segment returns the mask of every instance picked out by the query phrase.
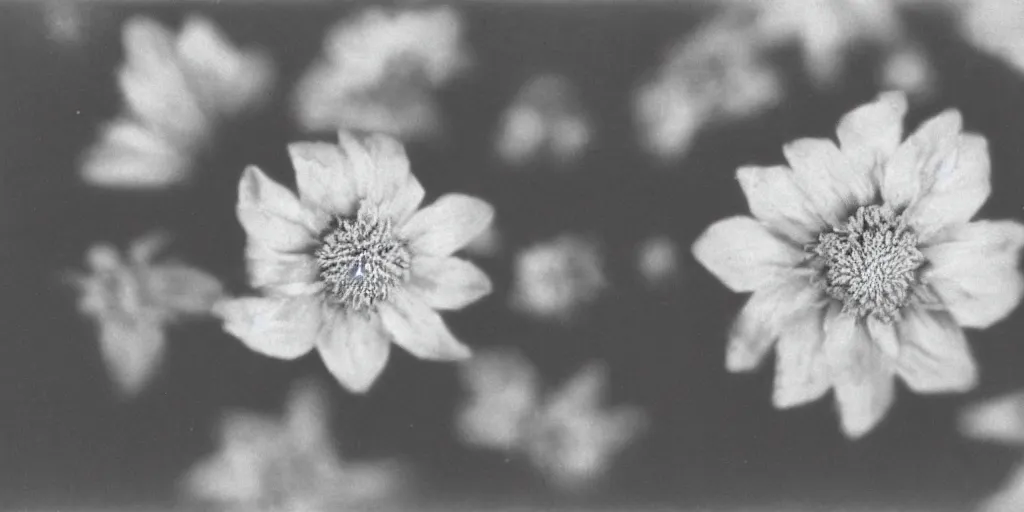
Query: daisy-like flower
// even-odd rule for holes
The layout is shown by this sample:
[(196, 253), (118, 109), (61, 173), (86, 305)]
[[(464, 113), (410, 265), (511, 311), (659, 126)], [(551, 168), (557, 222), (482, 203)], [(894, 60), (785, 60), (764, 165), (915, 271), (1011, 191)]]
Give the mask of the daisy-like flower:
[(295, 143), (288, 146), (296, 176), (298, 196), (270, 179), (257, 167), (246, 168), (239, 185), (237, 216), (248, 236), (246, 254), (251, 284), (265, 293), (263, 297), (245, 297), (225, 301), (217, 307), (226, 329), (255, 351), (275, 358), (294, 359), (316, 348), (330, 372), (348, 389), (358, 393), (367, 390), (384, 369), (392, 341), (419, 358), (433, 360), (452, 360), (468, 357), (471, 351), (454, 337), (437, 311), (461, 309), (491, 292), (490, 279), (472, 263), (452, 255), (489, 226), (495, 212), (485, 201), (460, 194), (447, 194), (420, 210), (425, 191), (411, 172), (402, 144), (386, 136), (371, 136), (362, 142), (342, 131), (338, 145), (323, 143)]
[(207, 273), (185, 264), (172, 260), (154, 261), (168, 243), (166, 235), (154, 233), (134, 240), (125, 257), (113, 246), (106, 244), (95, 245), (88, 250), (86, 257), (88, 273), (72, 275), (72, 280), (80, 292), (78, 307), (81, 314), (91, 317), (97, 325), (100, 353), (120, 396), (130, 398), (142, 391), (154, 377), (166, 350), (166, 327), (182, 320), (208, 315), (214, 303), (222, 297), (223, 291), (220, 281)]
[(456, 419), (460, 438), (466, 444), (523, 455), (553, 486), (566, 491), (581, 491), (598, 481), (608, 470), (614, 458), (645, 429), (648, 420), (641, 409), (623, 406), (607, 408), (601, 404), (608, 379), (607, 369), (597, 362), (586, 365), (557, 389), (543, 393), (539, 377), (530, 362), (517, 352), (497, 349), (477, 355), (463, 366), (462, 377), (468, 396)]
[(560, 162), (569, 162), (582, 155), (592, 137), (593, 128), (579, 100), (577, 91), (564, 76), (548, 74), (535, 77), (526, 83), (503, 115), (496, 143), (497, 154), (507, 163), (517, 165), (528, 163), (543, 155)]
[(961, 115), (953, 109), (934, 116), (901, 143), (906, 98), (900, 93), (884, 93), (871, 103), (856, 108), (841, 119), (837, 129), (839, 145), (827, 139), (799, 139), (782, 148), (790, 166), (741, 167), (736, 174), (754, 217), (736, 216), (712, 224), (692, 247), (697, 259), (734, 292), (753, 292), (730, 332), (726, 366), (732, 371), (753, 370), (773, 346), (777, 348), (774, 404), (781, 409), (812, 401), (834, 388), (843, 430), (850, 438), (866, 434), (883, 418), (894, 398), (894, 376), (899, 376), (911, 390), (921, 393), (958, 392), (974, 387), (978, 373), (962, 328), (986, 328), (1008, 315), (1021, 299), (1024, 281), (1016, 265), (1024, 239), (1024, 226), (1014, 221), (970, 221), (990, 194), (990, 165), (986, 139), (961, 131)]
[(334, 131), (340, 129), (356, 131), (385, 133), (404, 139), (424, 137), (436, 131), (442, 123), (432, 92), (447, 83), (466, 67), (469, 60), (462, 41), (462, 24), (457, 12), (449, 6), (429, 9), (403, 10), (369, 9), (351, 20), (344, 20), (330, 30), (325, 40), (324, 56), (315, 63), (304, 76), (295, 90), (294, 111), (298, 122), (306, 131)]
[[(965, 435), (977, 439), (1009, 445), (1019, 448), (1024, 447), (1024, 392), (1018, 392), (995, 398), (973, 406), (966, 410), (961, 417), (961, 430)], [(978, 512), (1017, 512), (1024, 509), (1024, 462), (1021, 462), (1002, 488), (979, 505)]]
[(229, 412), (221, 422), (218, 451), (195, 464), (181, 480), (182, 491), (191, 499), (217, 505), (225, 510), (272, 512), (324, 512), (352, 506), (363, 506), (394, 498), (402, 483), (401, 468), (392, 461), (347, 462), (338, 457), (328, 425), (328, 409), (322, 388), (306, 382), (298, 385), (289, 393), (283, 417), (277, 418), (246, 412)]
[(967, 0), (959, 2), (951, 2), (958, 14), (961, 32), (968, 41), (980, 49), (1003, 60), (1019, 72), (1024, 73), (1024, 5), (1018, 2), (1009, 2), (1002, 0)]
[(159, 188), (186, 182), (193, 175), (194, 160), (211, 138), (218, 123), (257, 105), (267, 97), (274, 78), (272, 65), (268, 57), (254, 50), (240, 50), (233, 46), (215, 25), (205, 18), (188, 17), (177, 36), (150, 18), (137, 17), (128, 20), (123, 31), (125, 61), (118, 71), (117, 79), (127, 107), (122, 114), (103, 128), (99, 140), (87, 152), (82, 163), (81, 176), (88, 183), (101, 187)]
[(604, 267), (604, 262), (598, 246), (592, 239), (572, 234), (565, 234), (544, 242), (538, 243), (521, 251), (516, 257), (514, 265), (514, 278), (508, 304), (514, 310), (541, 318), (568, 321), (577, 316), (586, 305), (595, 301), (608, 285)]

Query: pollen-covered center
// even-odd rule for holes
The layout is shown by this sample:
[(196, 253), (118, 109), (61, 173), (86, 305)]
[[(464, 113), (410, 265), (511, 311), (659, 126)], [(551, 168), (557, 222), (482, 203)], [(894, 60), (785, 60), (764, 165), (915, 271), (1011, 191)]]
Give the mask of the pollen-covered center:
[(324, 290), (327, 297), (347, 309), (358, 311), (369, 309), (388, 299), (392, 292), (407, 278), (410, 265), (410, 253), (404, 241), (396, 237), (390, 219), (381, 219), (367, 208), (361, 208), (356, 217), (335, 217), (321, 237), (321, 246), (314, 252), (319, 268), (319, 277), (325, 286)]
[(873, 205), (859, 208), (846, 223), (820, 234), (817, 242), (808, 247), (822, 273), (822, 281), (827, 294), (843, 303), (843, 311), (863, 317), (870, 315), (889, 323), (899, 316), (899, 310), (909, 302), (914, 292), (913, 286), (918, 282), (917, 270), (926, 262), (924, 256), (918, 248), (918, 238), (902, 217), (886, 206)]

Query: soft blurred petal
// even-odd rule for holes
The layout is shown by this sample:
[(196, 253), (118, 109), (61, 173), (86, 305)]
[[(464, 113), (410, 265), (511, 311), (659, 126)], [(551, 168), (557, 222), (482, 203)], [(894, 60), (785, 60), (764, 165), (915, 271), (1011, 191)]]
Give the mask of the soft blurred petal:
[(100, 319), (98, 336), (101, 354), (110, 376), (120, 395), (127, 398), (133, 397), (141, 392), (154, 377), (164, 356), (166, 344), (164, 329), (162, 325), (152, 319), (138, 319), (134, 320), (112, 318)]
[(869, 343), (861, 343), (854, 349), (861, 353), (855, 357), (862, 362), (858, 372), (834, 377), (834, 384), (836, 403), (843, 433), (849, 438), (854, 439), (862, 437), (875, 428), (887, 414), (895, 399), (895, 381), (891, 364), (878, 348)]
[(173, 311), (187, 314), (204, 315), (209, 313), (214, 303), (223, 297), (224, 291), (222, 284), (216, 277), (204, 271), (182, 264), (162, 264), (153, 267), (146, 277), (146, 285), (156, 301)]
[(776, 346), (776, 370), (774, 382), (773, 402), (776, 407), (781, 409), (799, 406), (818, 399), (830, 389), (831, 384), (825, 359), (822, 353), (822, 347), (825, 335), (823, 327), (823, 311), (810, 311), (797, 316), (782, 331)]
[(1019, 446), (1024, 446), (1024, 392), (1015, 392), (1010, 394), (996, 397), (972, 405), (963, 411), (960, 422), (960, 430), (964, 435), (977, 439), (992, 441)]
[(586, 305), (593, 303), (608, 286), (604, 258), (597, 243), (582, 236), (567, 234), (532, 245), (523, 250), (515, 257), (513, 284), (508, 299), (510, 307), (514, 310), (540, 318), (567, 321), (579, 314)]
[(517, 447), (525, 433), (526, 422), (534, 413), (539, 404), (540, 383), (537, 371), (520, 352), (509, 349), (490, 349), (479, 352), (461, 365), (460, 374), (463, 385), (468, 396), (457, 414), (456, 425), (458, 436), (465, 444), (509, 451)]

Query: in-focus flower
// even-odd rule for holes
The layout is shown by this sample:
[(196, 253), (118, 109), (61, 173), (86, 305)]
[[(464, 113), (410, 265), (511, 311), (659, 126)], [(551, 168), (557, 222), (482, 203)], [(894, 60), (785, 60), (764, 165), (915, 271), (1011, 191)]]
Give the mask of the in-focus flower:
[(226, 330), (257, 352), (280, 359), (295, 359), (317, 348), (328, 370), (349, 390), (361, 393), (370, 387), (386, 365), (392, 341), (420, 359), (451, 360), (468, 357), (470, 352), (449, 330), (438, 311), (461, 309), (491, 292), (491, 281), (477, 266), (452, 254), (485, 230), (493, 219), (493, 208), (483, 200), (460, 194), (447, 194), (420, 210), (425, 191), (411, 172), (402, 144), (381, 134), (361, 141), (342, 131), (338, 145), (323, 143), (295, 143), (288, 146), (296, 176), (298, 196), (276, 183), (255, 167), (246, 168), (239, 185), (237, 216), (248, 237), (246, 252), (250, 283), (265, 295), (227, 300), (218, 306)]
[(355, 506), (365, 506), (394, 498), (402, 485), (401, 467), (390, 461), (360, 462), (345, 462), (338, 456), (328, 425), (328, 409), (323, 390), (308, 381), (295, 387), (288, 397), (283, 417), (277, 418), (246, 412), (230, 412), (224, 415), (220, 428), (218, 451), (195, 464), (182, 479), (181, 488), (189, 498), (222, 507), (228, 510), (270, 512), (323, 512)]
[(272, 64), (267, 56), (254, 50), (240, 50), (233, 46), (215, 25), (205, 18), (191, 17), (186, 19), (180, 33), (176, 35), (149, 18), (137, 17), (126, 21), (123, 33), (125, 59), (116, 76), (126, 105), (123, 113), (103, 127), (99, 139), (87, 152), (82, 163), (81, 176), (89, 184), (105, 187), (132, 188), (159, 188), (184, 183), (193, 175), (195, 158), (210, 141), (219, 122), (236, 116), (266, 99), (274, 78)]
[[(970, 407), (962, 414), (960, 426), (963, 433), (972, 438), (1006, 444), (1019, 448), (1024, 446), (1024, 392), (1018, 392), (988, 400)], [(980, 512), (1016, 512), (1024, 509), (1024, 462), (1021, 462), (1002, 488), (984, 501), (976, 510)]]
[(605, 274), (603, 258), (596, 243), (589, 239), (578, 235), (566, 234), (544, 242), (538, 243), (521, 251), (516, 257), (514, 267), (514, 278), (508, 304), (514, 310), (541, 318), (567, 321), (577, 316), (587, 304), (592, 303), (608, 285)]
[(959, 19), (960, 29), (966, 40), (982, 50), (1003, 60), (1018, 71), (1024, 73), (1024, 5), (1019, 2), (1009, 2), (1002, 0), (966, 0), (949, 4), (955, 7)]
[(166, 327), (182, 320), (208, 315), (213, 305), (223, 294), (222, 286), (216, 278), (191, 266), (172, 260), (154, 261), (169, 242), (165, 235), (153, 233), (135, 240), (124, 257), (113, 245), (101, 244), (91, 247), (86, 254), (88, 273), (75, 275), (71, 278), (79, 291), (78, 308), (81, 314), (91, 317), (97, 325), (100, 353), (119, 394), (127, 398), (135, 396), (149, 384), (162, 361), (166, 348)]
[(664, 159), (681, 157), (688, 151), (694, 138), (707, 126), (755, 115), (777, 104), (783, 93), (780, 78), (764, 59), (750, 34), (749, 21), (730, 12), (723, 16), (712, 20), (673, 46), (656, 74), (637, 90), (633, 106), (643, 146), (654, 155)]
[(654, 236), (643, 241), (637, 251), (636, 258), (637, 269), (646, 286), (653, 288), (663, 287), (678, 277), (679, 273), (679, 256), (676, 244), (668, 236)]
[(494, 350), (479, 354), (463, 366), (462, 377), (469, 397), (460, 410), (457, 423), (461, 440), (468, 445), (521, 454), (554, 486), (565, 491), (581, 491), (592, 485), (606, 473), (615, 457), (647, 427), (647, 417), (641, 409), (623, 406), (607, 408), (601, 404), (608, 379), (607, 369), (599, 363), (589, 363), (557, 389), (543, 393), (538, 375), (530, 362), (517, 352), (506, 350)]
[(325, 39), (324, 54), (301, 78), (293, 99), (295, 115), (300, 126), (307, 131), (334, 131), (341, 129), (362, 132), (385, 133), (405, 140), (429, 136), (441, 127), (440, 115), (434, 97), (434, 90), (446, 84), (468, 65), (468, 54), (462, 42), (462, 24), (458, 13), (452, 7), (436, 7), (431, 9), (393, 10), (372, 7), (351, 20), (344, 20), (331, 29)]
[(856, 108), (841, 119), (837, 129), (839, 145), (828, 139), (799, 139), (782, 148), (790, 166), (742, 167), (736, 173), (754, 217), (736, 216), (714, 223), (692, 246), (696, 258), (734, 292), (753, 292), (730, 332), (726, 366), (732, 371), (753, 370), (774, 345), (777, 356), (774, 404), (781, 409), (812, 401), (834, 388), (843, 430), (850, 438), (866, 434), (884, 417), (894, 398), (894, 376), (898, 376), (917, 393), (958, 392), (974, 387), (978, 373), (962, 328), (985, 328), (1007, 316), (1021, 300), (1024, 282), (1017, 265), (1024, 238), (1024, 226), (1014, 221), (970, 221), (990, 194), (990, 166), (987, 143), (980, 135), (962, 133), (961, 115), (953, 109), (933, 117), (901, 143), (906, 98), (900, 93), (884, 93), (871, 103)]
[(496, 142), (496, 152), (506, 162), (514, 166), (529, 163), (543, 156), (561, 163), (568, 163), (582, 155), (591, 140), (593, 128), (573, 86), (564, 76), (552, 74), (536, 76), (525, 84), (502, 116)]

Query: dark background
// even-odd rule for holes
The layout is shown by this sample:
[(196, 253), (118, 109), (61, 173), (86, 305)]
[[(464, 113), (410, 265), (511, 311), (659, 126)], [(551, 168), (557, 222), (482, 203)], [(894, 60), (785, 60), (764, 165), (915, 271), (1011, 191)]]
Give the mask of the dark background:
[[(831, 398), (784, 413), (771, 408), (772, 363), (751, 375), (728, 375), (724, 369), (724, 333), (745, 297), (731, 293), (691, 259), (688, 246), (713, 220), (747, 211), (733, 172), (740, 163), (781, 164), (781, 144), (799, 136), (831, 136), (840, 114), (876, 95), (875, 51), (858, 49), (837, 89), (821, 92), (808, 85), (793, 51), (777, 56), (786, 71), (788, 99), (777, 108), (752, 120), (707, 130), (681, 162), (657, 163), (640, 152), (630, 110), (631, 91), (655, 69), (667, 45), (711, 14), (707, 8), (663, 5), (479, 5), (462, 5), (475, 67), (440, 94), (449, 132), (440, 142), (409, 145), (410, 159), (430, 198), (447, 191), (466, 191), (493, 201), (507, 248), (496, 257), (481, 262), (497, 283), (493, 297), (447, 318), (454, 331), (472, 346), (520, 345), (554, 382), (590, 358), (603, 358), (612, 366), (612, 401), (642, 405), (654, 418), (650, 434), (621, 458), (605, 487), (581, 501), (689, 506), (771, 503), (920, 504), (959, 510), (998, 486), (1019, 454), (962, 439), (955, 430), (955, 413), (965, 403), (1022, 386), (1024, 314), (1019, 312), (985, 332), (969, 333), (983, 372), (980, 388), (964, 397), (921, 397), (902, 390), (893, 411), (873, 434), (855, 443), (840, 437)], [(60, 272), (80, 266), (85, 248), (101, 240), (121, 245), (152, 228), (169, 228), (176, 236), (173, 252), (223, 278), (234, 292), (246, 292), (241, 262), (243, 234), (234, 217), (235, 188), (243, 165), (256, 163), (281, 182), (293, 183), (284, 143), (309, 137), (290, 124), (285, 106), (289, 87), (319, 52), (325, 29), (352, 9), (352, 5), (90, 6), (81, 43), (63, 45), (48, 39), (41, 7), (26, 3), (0, 7), (0, 305), (0, 505), (158, 505), (174, 501), (174, 479), (213, 447), (212, 431), (224, 406), (277, 412), (289, 383), (308, 373), (330, 379), (315, 355), (291, 364), (252, 354), (210, 320), (174, 328), (163, 372), (137, 401), (123, 404), (114, 398), (96, 348), (92, 323), (76, 314), (74, 291), (60, 283)], [(281, 83), (271, 107), (226, 127), (190, 186), (156, 193), (102, 191), (77, 180), (76, 162), (104, 122), (121, 108), (113, 72), (121, 59), (120, 24), (129, 15), (142, 12), (173, 26), (193, 10), (209, 14), (236, 42), (266, 46), (280, 67)], [(378, 385), (365, 397), (352, 397), (333, 385), (339, 441), (349, 457), (403, 456), (421, 470), (427, 503), (561, 503), (521, 462), (461, 448), (449, 427), (459, 393), (454, 367), (417, 361), (397, 350)], [(960, 41), (949, 17), (916, 11), (907, 15), (914, 37), (925, 43), (939, 74), (938, 95), (911, 107), (909, 127), (951, 105), (962, 110), (967, 128), (987, 135), (992, 150), (994, 191), (980, 216), (1020, 219), (1024, 198), (1024, 78)], [(597, 125), (598, 141), (574, 172), (506, 172), (490, 148), (499, 114), (525, 80), (545, 70), (563, 73), (578, 85)], [(584, 318), (571, 325), (551, 325), (516, 316), (504, 307), (515, 249), (565, 231), (596, 233), (607, 247), (611, 288)], [(683, 278), (667, 291), (652, 293), (641, 287), (631, 256), (642, 237), (667, 233), (681, 246)]]

